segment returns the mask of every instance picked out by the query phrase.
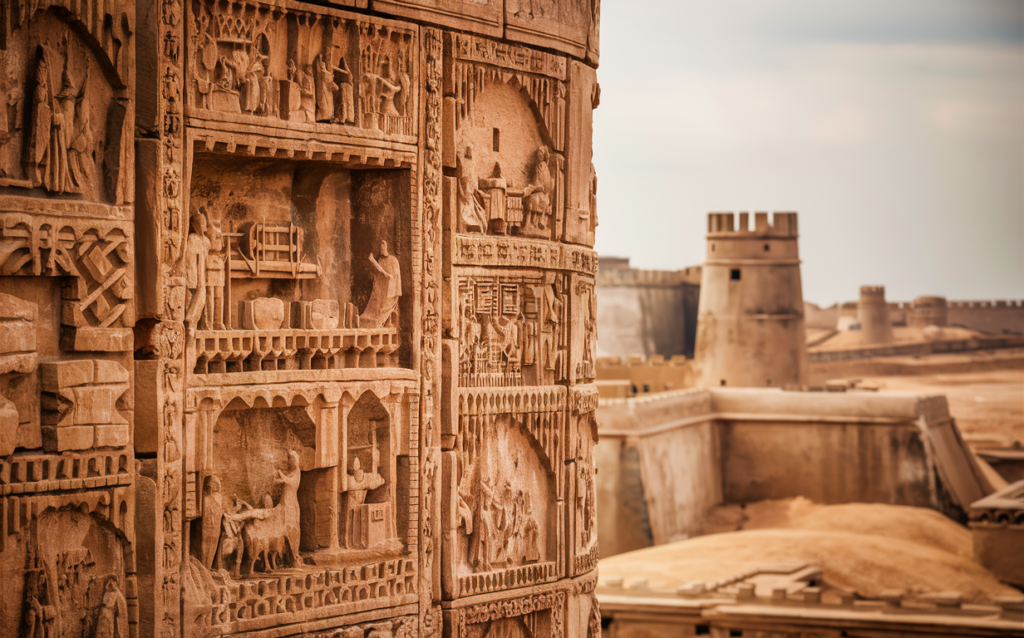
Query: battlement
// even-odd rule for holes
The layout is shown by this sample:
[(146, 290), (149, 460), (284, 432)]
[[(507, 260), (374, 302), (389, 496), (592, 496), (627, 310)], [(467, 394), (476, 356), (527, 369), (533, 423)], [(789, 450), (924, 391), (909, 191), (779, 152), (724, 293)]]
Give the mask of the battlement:
[(729, 212), (708, 213), (708, 235), (720, 236), (726, 234), (730, 234), (738, 236), (792, 238), (798, 238), (797, 212), (773, 212), (770, 224), (768, 212), (755, 212), (754, 217), (754, 227), (750, 229), (749, 224), (750, 215), (746, 212), (738, 212), (738, 225), (736, 214)]
[(866, 285), (860, 287), (860, 297), (862, 301), (866, 298), (876, 301), (884, 301), (885, 295), (885, 286), (878, 286)]

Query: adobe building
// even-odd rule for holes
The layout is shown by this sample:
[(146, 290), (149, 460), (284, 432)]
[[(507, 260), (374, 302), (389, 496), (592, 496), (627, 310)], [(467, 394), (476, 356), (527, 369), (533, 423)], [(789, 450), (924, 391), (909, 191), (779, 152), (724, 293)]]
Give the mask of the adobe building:
[(708, 215), (707, 254), (702, 273), (695, 356), (697, 385), (704, 387), (719, 386), (754, 387), (805, 385), (807, 381), (807, 365), (796, 213), (774, 213), (770, 223), (768, 213), (755, 213), (753, 229), (749, 227), (749, 214), (740, 212), (737, 220), (733, 213), (712, 213)]
[(594, 638), (601, 627), (594, 593), (597, 558), (593, 448), (596, 438), (596, 180), (591, 155), (592, 113), (597, 104), (599, 2), (484, 0), (335, 0), (327, 2), (185, 0), (6, 0), (0, 7), (0, 595), (0, 637), (193, 638), (223, 636), (529, 636)]

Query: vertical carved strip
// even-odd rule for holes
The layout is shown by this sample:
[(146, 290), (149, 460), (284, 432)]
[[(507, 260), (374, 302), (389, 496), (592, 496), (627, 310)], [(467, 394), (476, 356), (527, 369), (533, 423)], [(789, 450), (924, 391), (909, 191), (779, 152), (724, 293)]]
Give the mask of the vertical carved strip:
[(427, 28), (422, 34), (425, 76), (425, 142), (422, 160), (421, 233), (423, 241), (422, 300), (422, 333), (421, 354), (422, 390), (420, 430), (421, 438), (421, 455), (420, 576), (421, 636), (431, 636), (439, 629), (439, 619), (432, 604), (441, 597), (436, 557), (441, 545), (437, 529), (440, 518), (440, 507), (436, 486), (439, 480), (440, 434), (437, 430), (440, 418), (440, 402), (436, 400), (440, 389), (440, 360), (441, 208), (441, 191), (442, 167), (441, 156), (442, 34), (440, 30)]
[[(181, 322), (184, 318), (183, 292), (176, 276), (188, 223), (182, 216), (183, 133), (181, 103), (183, 5), (179, 0), (161, 0), (159, 30), (158, 69), (160, 93), (158, 111), (160, 142), (155, 200), (160, 233), (157, 245), (161, 251), (160, 278), (163, 304), (159, 309), (162, 319), (169, 324), (169, 332), (187, 341)], [(163, 365), (163, 397), (158, 436), (158, 502), (162, 506), (161, 535), (158, 565), (157, 621), (161, 638), (170, 638), (182, 635), (179, 573), (183, 558), (182, 513), (183, 484), (182, 467), (185, 371), (185, 350), (180, 341), (170, 347), (159, 349)]]

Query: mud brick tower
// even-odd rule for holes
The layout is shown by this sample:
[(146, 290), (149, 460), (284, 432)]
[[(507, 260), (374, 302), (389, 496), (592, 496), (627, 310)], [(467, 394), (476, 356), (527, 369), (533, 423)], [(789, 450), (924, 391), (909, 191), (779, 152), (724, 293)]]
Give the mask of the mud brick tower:
[(737, 228), (734, 213), (712, 213), (708, 214), (707, 259), (703, 267), (695, 357), (698, 362), (698, 384), (705, 387), (718, 386), (755, 387), (805, 385), (807, 381), (807, 363), (796, 213), (775, 212), (770, 223), (768, 213), (755, 213), (753, 229), (749, 228), (749, 214), (739, 212)]
[(597, 637), (601, 631), (594, 590), (597, 558), (594, 469), (596, 313), (596, 178), (591, 160), (592, 110), (597, 107), (599, 0), (105, 0), (6, 0), (0, 8), (0, 591), (0, 638), (106, 638), (510, 636)]

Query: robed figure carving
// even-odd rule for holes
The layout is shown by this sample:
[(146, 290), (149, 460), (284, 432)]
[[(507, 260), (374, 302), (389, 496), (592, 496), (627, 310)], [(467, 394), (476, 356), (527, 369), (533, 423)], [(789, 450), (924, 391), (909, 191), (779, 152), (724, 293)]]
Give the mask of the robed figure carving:
[(373, 284), (370, 298), (364, 311), (359, 318), (359, 328), (382, 328), (397, 310), (398, 300), (401, 295), (401, 277), (399, 260), (393, 255), (389, 254), (386, 241), (382, 241), (380, 247), (380, 257), (375, 259), (371, 252), (368, 258), (373, 268)]

